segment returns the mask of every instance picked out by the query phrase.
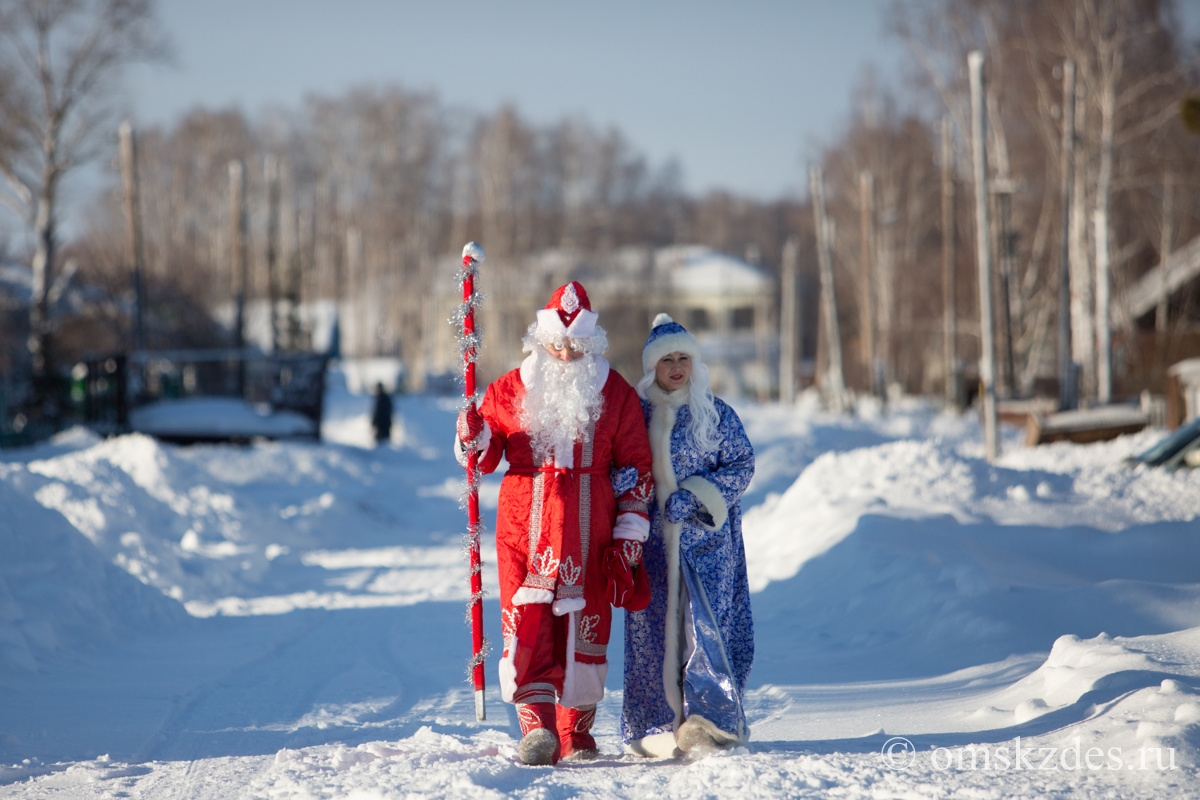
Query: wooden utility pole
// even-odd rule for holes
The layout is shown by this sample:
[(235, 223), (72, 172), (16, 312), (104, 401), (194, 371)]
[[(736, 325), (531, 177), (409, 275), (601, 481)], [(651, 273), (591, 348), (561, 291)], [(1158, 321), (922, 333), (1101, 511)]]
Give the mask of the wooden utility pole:
[(1015, 351), (1015, 337), (1013, 324), (1012, 299), (1014, 244), (1011, 226), (1011, 197), (1016, 188), (1014, 183), (1008, 179), (1001, 179), (992, 182), (990, 191), (997, 199), (999, 222), (998, 226), (1000, 271), (1001, 308), (1000, 309), (1004, 330), (1003, 393), (1007, 398), (1016, 396)]
[(956, 242), (954, 160), (951, 120), (948, 114), (942, 118), (942, 244), (943, 276), (943, 355), (945, 380), (944, 395), (947, 407), (960, 408), (962, 404), (961, 389), (961, 377), (956, 351), (957, 329), (957, 307)]
[(1076, 407), (1078, 398), (1077, 370), (1072, 358), (1071, 289), (1071, 229), (1073, 216), (1075, 121), (1075, 63), (1067, 59), (1063, 65), (1063, 83), (1061, 175), (1062, 221), (1059, 275), (1058, 342), (1059, 388), (1059, 410), (1068, 410)]
[[(245, 308), (248, 285), (247, 224), (245, 209), (245, 191), (244, 166), (240, 160), (234, 159), (228, 163), (230, 183), (230, 257), (234, 296), (234, 346), (239, 352), (245, 348)], [(237, 384), (236, 389), (238, 396), (245, 396), (245, 363), (239, 354), (236, 378)]]
[(300, 329), (299, 317), (301, 260), (302, 256), (301, 237), (302, 216), (295, 203), (295, 196), (290, 173), (285, 162), (281, 176), (280, 220), (281, 266), (280, 286), (282, 305), (280, 327), (280, 346), (282, 351), (293, 351), (299, 349)]
[(1155, 324), (1157, 342), (1156, 350), (1162, 353), (1165, 349), (1165, 335), (1168, 329), (1168, 307), (1169, 293), (1167, 287), (1167, 262), (1173, 245), (1174, 231), (1173, 219), (1174, 191), (1174, 177), (1172, 172), (1167, 171), (1164, 176), (1164, 191), (1162, 211), (1160, 254), (1161, 293), (1156, 307)]
[(239, 350), (245, 346), (245, 305), (248, 286), (247, 253), (247, 222), (245, 210), (245, 192), (244, 169), (242, 162), (236, 159), (229, 162), (228, 167), (230, 182), (230, 256), (235, 306), (234, 344)]
[(346, 257), (344, 298), (348, 309), (353, 309), (353, 320), (349, 323), (345, 333), (350, 334), (347, 340), (351, 347), (344, 348), (359, 357), (369, 354), (369, 334), (364, 305), (364, 278), (363, 273), (364, 247), (362, 234), (357, 226), (352, 225), (346, 228)]
[(120, 159), (127, 225), (126, 234), (128, 255), (132, 269), (135, 309), (134, 332), (134, 350), (143, 351), (146, 346), (144, 318), (145, 303), (143, 249), (136, 157), (136, 143), (134, 130), (127, 120), (119, 127)]
[(820, 273), (821, 295), (828, 351), (828, 390), (831, 407), (837, 414), (845, 411), (845, 393), (843, 365), (832, 264), (831, 224), (826, 216), (823, 179), (821, 168), (815, 166), (810, 169), (810, 187), (813, 201), (817, 239), (818, 260)]
[(973, 50), (968, 56), (971, 95), (972, 143), (975, 191), (977, 252), (981, 338), (980, 375), (980, 390), (983, 412), (985, 453), (988, 462), (994, 462), (998, 456), (997, 415), (994, 379), (994, 338), (992, 302), (992, 272), (989, 236), (986, 143), (986, 118), (983, 89), (983, 53)]
[(1097, 200), (1092, 219), (1096, 254), (1095, 307), (1097, 351), (1096, 356), (1096, 394), (1098, 403), (1103, 406), (1111, 402), (1113, 390), (1112, 365), (1111, 253), (1110, 208), (1112, 189), (1114, 138), (1114, 121), (1117, 103), (1114, 79), (1103, 81), (1098, 100), (1101, 112), (1099, 169), (1097, 179)]
[(264, 173), (267, 195), (266, 266), (267, 272), (268, 306), (272, 354), (280, 351), (279, 326), (277, 316), (277, 308), (279, 300), (278, 247), (280, 208), (279, 160), (273, 155), (266, 155), (264, 163)]
[(789, 237), (784, 246), (782, 260), (780, 330), (779, 400), (787, 406), (795, 403), (797, 378), (796, 367), (801, 354), (799, 324), (799, 300), (797, 291), (798, 253), (799, 248), (795, 237)]
[(1096, 244), (1096, 304), (1097, 366), (1096, 370), (1097, 382), (1097, 401), (1099, 405), (1108, 405), (1112, 398), (1111, 298), (1111, 273), (1107, 209), (1103, 207), (1095, 210), (1093, 214), (1094, 235)]
[(879, 358), (877, 351), (876, 287), (877, 279), (876, 261), (877, 249), (873, 174), (868, 170), (862, 170), (859, 175), (860, 191), (860, 241), (861, 313), (860, 321), (862, 341), (862, 356), (868, 391), (882, 396), (883, 390), (877, 365)]
[(299, 307), (297, 312), (298, 328), (298, 346), (302, 349), (312, 351), (314, 347), (312, 339), (314, 330), (317, 326), (316, 318), (319, 295), (315, 293), (318, 249), (316, 192), (311, 192), (306, 210), (298, 214), (298, 244), (299, 256), (297, 260), (296, 295)]
[[(1075, 388), (1077, 402), (1084, 397), (1094, 396), (1095, 390), (1095, 365), (1094, 266), (1089, 262), (1087, 208), (1088, 163), (1090, 155), (1087, 148), (1078, 147), (1077, 137), (1073, 137), (1071, 150), (1075, 163), (1072, 169), (1073, 183), (1071, 200), (1072, 322), (1072, 358), (1076, 365), (1077, 373)], [(1086, 117), (1089, 103), (1079, 102), (1084, 91), (1077, 83), (1074, 105), (1075, 117), (1074, 131), (1087, 130)]]

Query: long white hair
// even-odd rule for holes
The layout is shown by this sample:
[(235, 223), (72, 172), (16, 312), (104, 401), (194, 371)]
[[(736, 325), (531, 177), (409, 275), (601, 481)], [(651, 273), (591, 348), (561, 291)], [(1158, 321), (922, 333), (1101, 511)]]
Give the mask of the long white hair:
[[(720, 419), (710, 387), (709, 371), (706, 365), (696, 356), (691, 356), (692, 362), (687, 404), (690, 410), (690, 418), (687, 424), (687, 436), (694, 447), (703, 452), (712, 452), (718, 449), (721, 443), (719, 428)], [(655, 384), (656, 371), (652, 369), (643, 375), (636, 385), (636, 390), (639, 396), (649, 400), (649, 388)]]

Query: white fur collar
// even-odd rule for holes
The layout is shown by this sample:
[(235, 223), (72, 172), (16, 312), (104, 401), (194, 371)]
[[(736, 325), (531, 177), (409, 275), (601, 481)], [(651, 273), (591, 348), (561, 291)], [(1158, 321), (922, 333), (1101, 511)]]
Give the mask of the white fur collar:
[(654, 407), (664, 406), (676, 409), (689, 401), (689, 387), (685, 386), (669, 393), (655, 382), (646, 389), (647, 398)]
[[(682, 629), (680, 591), (680, 565), (679, 542), (681, 524), (668, 521), (663, 517), (662, 533), (667, 564), (667, 589), (666, 630), (663, 669), (663, 685), (668, 704), (674, 712), (676, 730), (683, 719), (682, 691), (679, 678), (680, 668), (679, 633)], [(666, 500), (678, 487), (671, 455), (671, 436), (677, 417), (677, 408), (685, 403), (688, 396), (687, 387), (668, 393), (654, 383), (647, 390), (647, 399), (652, 403), (652, 412), (648, 432), (652, 456), (652, 470), (659, 513), (664, 514)]]
[[(656, 493), (660, 510), (663, 508), (667, 497), (678, 488), (672, 461), (671, 446), (671, 436), (677, 417), (677, 406), (667, 400), (673, 399), (665, 392), (653, 389), (649, 394), (653, 408), (648, 428), (648, 435), (652, 456), (652, 473), (655, 481)], [(656, 402), (657, 398), (664, 402)]]

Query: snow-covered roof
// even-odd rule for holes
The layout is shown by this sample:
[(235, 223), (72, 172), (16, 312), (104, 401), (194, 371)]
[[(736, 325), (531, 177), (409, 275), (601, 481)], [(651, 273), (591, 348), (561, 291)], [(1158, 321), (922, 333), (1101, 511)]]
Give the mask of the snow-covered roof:
[(264, 437), (271, 438), (312, 436), (316, 430), (314, 421), (293, 411), (255, 407), (238, 398), (208, 397), (196, 397), (160, 401), (133, 410), (130, 414), (131, 427), (136, 431), (158, 436), (219, 438), (230, 437)]
[(766, 270), (709, 247), (700, 245), (676, 245), (651, 251), (640, 247), (623, 247), (600, 257), (556, 249), (545, 251), (527, 260), (530, 271), (552, 283), (573, 279), (580, 280), (595, 298), (607, 293), (623, 294), (639, 286), (641, 290), (668, 289), (682, 295), (754, 295), (771, 292), (775, 281)]
[(697, 245), (686, 245), (663, 248), (654, 253), (656, 269), (668, 275), (672, 288), (682, 293), (693, 294), (755, 294), (770, 291), (774, 284), (772, 277), (763, 269), (711, 248)]

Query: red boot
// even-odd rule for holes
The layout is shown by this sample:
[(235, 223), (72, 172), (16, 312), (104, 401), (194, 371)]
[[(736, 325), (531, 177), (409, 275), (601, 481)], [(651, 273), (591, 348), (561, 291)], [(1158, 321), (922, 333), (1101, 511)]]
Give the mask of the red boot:
[(595, 718), (596, 708), (594, 704), (580, 708), (557, 707), (557, 729), (562, 759), (571, 761), (595, 759), (599, 754), (596, 743), (590, 732)]
[(518, 756), (525, 764), (534, 766), (553, 765), (559, 760), (560, 754), (558, 738), (555, 734), (556, 726), (556, 708), (554, 703), (539, 702), (526, 704), (517, 704), (517, 715), (522, 734), (522, 738), (518, 746)]

